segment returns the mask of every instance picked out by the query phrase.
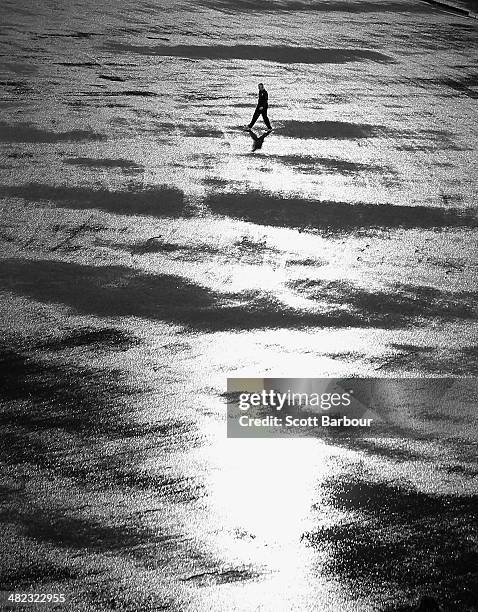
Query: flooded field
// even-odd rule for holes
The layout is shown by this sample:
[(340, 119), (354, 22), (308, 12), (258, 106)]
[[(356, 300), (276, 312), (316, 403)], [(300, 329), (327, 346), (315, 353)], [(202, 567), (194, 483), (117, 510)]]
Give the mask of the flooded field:
[[(245, 440), (225, 437), (226, 377), (472, 377), (478, 375), (477, 314), (476, 111), (478, 22), (413, 0), (229, 0), (49, 1), (4, 0), (1, 9), (0, 233), (1, 393), (1, 589), (66, 593), (62, 611), (236, 611), (406, 612), (429, 594), (452, 612), (477, 610), (477, 539), (476, 384), (455, 403), (414, 407), (393, 413), (382, 427), (352, 437), (346, 434), (305, 439)], [(258, 121), (252, 133), (244, 131), (255, 109), (258, 81), (267, 85), (272, 133)]]

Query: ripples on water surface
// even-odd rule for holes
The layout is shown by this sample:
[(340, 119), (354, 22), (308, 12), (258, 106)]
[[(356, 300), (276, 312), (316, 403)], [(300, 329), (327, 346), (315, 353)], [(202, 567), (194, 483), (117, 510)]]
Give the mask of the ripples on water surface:
[[(408, 610), (423, 593), (432, 593), (451, 610), (463, 611), (473, 603), (477, 554), (472, 515), (476, 502), (476, 419), (473, 405), (395, 414), (387, 427), (354, 437), (287, 440), (229, 440), (225, 438), (223, 393), (227, 376), (468, 376), (477, 374), (476, 319), (476, 22), (411, 1), (204, 0), (200, 2), (2, 2), (1, 195), (2, 433), (2, 587), (68, 593), (68, 610), (318, 610), (325, 612)], [(274, 132), (259, 142), (240, 129), (251, 119), (258, 80), (266, 83)]]

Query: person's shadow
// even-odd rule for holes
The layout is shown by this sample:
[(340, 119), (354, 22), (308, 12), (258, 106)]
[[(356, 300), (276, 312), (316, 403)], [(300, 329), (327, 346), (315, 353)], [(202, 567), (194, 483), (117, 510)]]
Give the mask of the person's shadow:
[(259, 136), (252, 131), (252, 129), (248, 130), (248, 132), (253, 140), (252, 152), (254, 152), (262, 148), (263, 143), (265, 139), (272, 132), (268, 131)]

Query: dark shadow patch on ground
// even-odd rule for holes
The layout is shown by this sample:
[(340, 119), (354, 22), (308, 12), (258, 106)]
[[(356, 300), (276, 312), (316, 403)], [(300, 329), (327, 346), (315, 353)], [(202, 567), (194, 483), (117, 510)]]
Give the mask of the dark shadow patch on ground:
[[(103, 105), (108, 108), (130, 108), (129, 105), (125, 104), (122, 104), (111, 103)], [(89, 105), (84, 105), (87, 106)]]
[(53, 32), (49, 32), (45, 34), (38, 34), (38, 38), (67, 38), (84, 39), (88, 39), (99, 34), (94, 32), (88, 32), (78, 31), (76, 32), (63, 33)]
[(341, 140), (356, 140), (370, 138), (393, 138), (397, 143), (397, 150), (422, 150), (426, 151), (445, 150), (464, 150), (453, 141), (453, 134), (445, 130), (425, 129), (415, 131), (406, 129), (400, 129), (383, 125), (359, 124), (337, 121), (311, 121), (288, 120), (277, 122), (274, 127), (274, 134), (287, 137), (307, 140), (311, 139), (320, 140), (336, 139)]
[(382, 126), (378, 126), (366, 124), (356, 124), (347, 122), (333, 121), (309, 121), (289, 120), (278, 122), (274, 129), (274, 133), (280, 135), (293, 138), (312, 139), (361, 139), (374, 137), (383, 135), (388, 131)]
[(149, 46), (110, 42), (105, 45), (106, 50), (118, 52), (133, 53), (154, 56), (191, 58), (196, 59), (227, 60), (232, 59), (247, 60), (260, 60), (286, 64), (300, 63), (313, 64), (331, 63), (337, 64), (360, 61), (373, 61), (381, 63), (390, 63), (395, 61), (388, 56), (375, 51), (364, 49), (324, 48), (281, 46), (240, 45), (174, 45), (161, 45)]
[(105, 328), (97, 329), (85, 327), (74, 330), (61, 337), (55, 337), (38, 343), (34, 348), (42, 350), (58, 351), (82, 347), (91, 347), (95, 349), (104, 350), (112, 349), (117, 350), (127, 350), (141, 343), (133, 334), (114, 328)]
[[(413, 78), (406, 79), (413, 84), (413, 86), (428, 90), (434, 88), (441, 91), (438, 95), (442, 97), (457, 97), (456, 93), (475, 98), (477, 94), (471, 87), (476, 87), (477, 75), (467, 75), (458, 78), (446, 77), (437, 77), (433, 78), (429, 77)], [(443, 87), (453, 90), (453, 92), (446, 91)], [(463, 67), (466, 71), (466, 67)]]
[[(165, 592), (158, 593), (155, 589), (145, 589), (142, 585), (138, 586), (133, 582), (128, 584), (128, 588), (118, 588), (115, 580), (109, 580), (101, 582), (97, 582), (93, 585), (89, 585), (88, 591), (83, 594), (83, 598), (88, 602), (91, 608), (97, 607), (101, 610), (109, 611), (136, 612), (140, 611), (173, 612), (182, 606)], [(144, 558), (141, 559), (141, 565), (147, 569), (164, 570), (158, 558), (157, 554), (154, 563), (146, 563)], [(181, 554), (198, 555), (197, 551), (190, 550)], [(146, 552), (144, 546), (142, 551)], [(168, 548), (164, 546), (165, 551)]]
[(128, 245), (120, 245), (120, 247), (128, 251), (133, 255), (142, 255), (154, 253), (162, 253), (173, 254), (179, 258), (189, 261), (201, 260), (210, 255), (218, 255), (222, 253), (221, 249), (204, 244), (196, 244), (191, 246), (187, 245), (182, 245), (169, 242), (159, 236), (157, 237), (152, 237), (147, 240)]
[(398, 352), (386, 359), (381, 358), (376, 360), (379, 364), (377, 370), (388, 370), (403, 369), (416, 370), (433, 374), (442, 374), (452, 376), (478, 376), (478, 347), (472, 346), (449, 350), (443, 348), (439, 350), (431, 348), (421, 347), (410, 345), (393, 344), (390, 346)]
[(58, 187), (46, 184), (36, 183), (14, 186), (0, 185), (0, 196), (18, 197), (33, 202), (50, 201), (61, 207), (75, 209), (96, 209), (115, 214), (134, 215), (145, 215), (157, 217), (174, 217), (187, 215), (186, 205), (183, 192), (178, 189), (162, 185), (145, 189), (134, 189), (122, 191), (112, 191), (105, 189), (91, 189), (84, 187)]
[(422, 455), (418, 452), (409, 449), (411, 448), (386, 445), (381, 444), (379, 439), (373, 441), (354, 437), (354, 444), (357, 450), (363, 452), (372, 457), (379, 457), (396, 462), (405, 462), (414, 461), (422, 459)]
[(451, 78), (445, 78), (440, 80), (438, 84), (452, 89), (457, 92), (473, 99), (478, 99), (478, 74), (474, 74), (455, 79)]
[(106, 139), (106, 136), (92, 131), (82, 130), (72, 130), (64, 132), (54, 132), (35, 127), (27, 123), (23, 123), (9, 124), (5, 122), (0, 122), (0, 142), (9, 143), (23, 142), (26, 143), (47, 143), (68, 142), (91, 141), (101, 141)]
[[(169, 135), (173, 134), (177, 130), (179, 130), (178, 126), (174, 123), (168, 122), (155, 121), (152, 125), (152, 130), (144, 130), (146, 131), (161, 135), (161, 136), (165, 135)], [(137, 113), (140, 114), (140, 109), (138, 109)]]
[(419, 130), (415, 132), (410, 131), (396, 132), (395, 135), (398, 141), (396, 146), (397, 150), (416, 151), (437, 151), (441, 150), (450, 151), (455, 151), (472, 150), (467, 147), (463, 147), (455, 143), (450, 132), (443, 130)]
[(105, 452), (105, 439), (112, 439), (113, 434), (104, 434), (99, 438), (93, 435), (86, 436), (84, 431), (79, 439), (68, 438), (71, 450), (65, 444), (64, 437), (53, 436), (51, 428), (45, 430), (41, 427), (35, 428), (2, 426), (2, 438), (5, 444), (0, 451), (0, 463), (10, 466), (32, 465), (61, 477), (73, 480), (80, 486), (93, 487), (115, 487), (124, 492), (152, 491), (161, 498), (182, 502), (194, 501), (204, 496), (204, 485), (196, 478), (167, 473), (161, 474), (149, 473), (140, 465), (152, 447), (160, 454), (183, 450), (186, 446), (199, 446), (201, 439), (192, 423), (177, 421), (163, 423), (153, 428), (154, 432), (138, 432), (134, 445), (130, 445), (126, 439), (122, 440), (124, 447), (121, 453), (109, 454)]
[[(477, 583), (478, 550), (475, 537), (476, 521), (474, 509), (478, 502), (477, 496), (431, 495), (383, 483), (334, 479), (323, 486), (324, 496), (333, 507), (360, 515), (356, 522), (321, 528), (303, 535), (304, 540), (317, 550), (327, 552), (326, 559), (320, 570), (326, 574), (339, 577), (349, 583), (352, 591), (363, 589), (363, 584), (373, 583), (377, 574), (389, 583), (393, 582), (404, 593), (415, 592), (433, 592), (439, 601), (447, 604), (447, 610), (456, 612), (468, 609), (465, 605), (477, 602), (476, 597)], [(407, 604), (403, 600), (395, 604)]]
[(431, 287), (424, 286), (406, 285), (396, 283), (390, 289), (371, 291), (344, 281), (299, 280), (288, 283), (291, 288), (309, 299), (321, 302), (326, 301), (331, 305), (335, 304), (339, 307), (348, 306), (355, 312), (360, 312), (361, 316), (374, 321), (383, 317), (383, 324), (387, 320), (405, 323), (413, 317), (438, 318), (443, 320), (472, 319), (478, 314), (475, 302), (478, 297), (478, 292), (462, 292), (444, 291)]
[[(81, 313), (107, 317), (138, 317), (164, 321), (206, 331), (234, 329), (320, 327), (326, 326), (349, 327), (400, 327), (427, 317), (448, 320), (475, 318), (476, 292), (444, 292), (429, 287), (395, 286), (387, 290), (374, 292), (342, 282), (295, 281), (290, 287), (310, 299), (311, 310), (301, 310), (290, 308), (272, 293), (258, 290), (245, 291), (238, 293), (217, 293), (178, 276), (145, 274), (120, 266), (98, 267), (51, 261), (27, 261), (10, 259), (0, 262), (0, 281), (3, 289), (47, 303), (62, 303)], [(314, 300), (325, 302), (327, 306), (314, 307)]]
[(351, 97), (342, 93), (334, 93), (332, 92), (328, 93), (324, 92), (324, 93), (310, 99), (310, 105), (318, 105), (318, 108), (322, 108), (323, 105), (336, 104), (344, 104), (349, 103)]
[(162, 537), (150, 530), (129, 524), (113, 525), (75, 517), (52, 510), (50, 512), (37, 508), (30, 512), (16, 508), (9, 511), (8, 509), (0, 510), (0, 520), (4, 523), (13, 523), (22, 527), (24, 535), (35, 540), (49, 543), (66, 548), (86, 549), (90, 552), (113, 551), (119, 551), (151, 542), (157, 545), (165, 546), (174, 539), (171, 535)]
[[(141, 433), (141, 426), (137, 427), (133, 421), (128, 422), (130, 411), (124, 404), (126, 398), (131, 399), (137, 391), (123, 381), (119, 371), (60, 366), (35, 359), (8, 349), (3, 349), (0, 355), (0, 370), (2, 377), (2, 386), (0, 396), (5, 406), (0, 414), (0, 426), (20, 426), (33, 431), (59, 428), (70, 433), (86, 433), (104, 435), (114, 438), (121, 436), (135, 436)], [(124, 410), (124, 417), (119, 417)]]
[(460, 465), (446, 466), (445, 471), (450, 474), (457, 474), (462, 475), (466, 477), (473, 478), (478, 478), (478, 466), (475, 464), (467, 466), (465, 465)]
[(97, 62), (93, 62), (88, 61), (84, 62), (59, 62), (58, 65), (72, 67), (101, 67), (101, 64)]
[(365, 354), (354, 351), (343, 351), (341, 352), (324, 353), (324, 357), (325, 356), (331, 359), (344, 361), (351, 362), (367, 358)]
[(0, 563), (0, 580), (3, 590), (8, 590), (17, 591), (22, 588), (27, 589), (32, 586), (53, 582), (65, 582), (77, 578), (79, 573), (72, 569), (49, 561), (36, 558), (31, 554), (22, 565), (17, 559), (8, 559), (8, 563)]
[(123, 90), (125, 91), (109, 92), (104, 92), (100, 95), (115, 97), (158, 97), (158, 94), (154, 92), (143, 90)]
[(247, 12), (270, 13), (296, 11), (297, 12), (336, 12), (359, 13), (389, 12), (426, 13), (427, 9), (419, 4), (412, 4), (404, 2), (390, 1), (381, 2), (366, 0), (351, 2), (332, 0), (309, 1), (305, 0), (284, 0), (278, 1), (264, 0), (258, 4), (255, 0), (201, 0), (198, 4), (213, 9), (230, 13)]
[(127, 172), (140, 172), (144, 171), (144, 166), (133, 161), (125, 159), (99, 158), (78, 157), (76, 158), (69, 158), (64, 160), (65, 164), (94, 169), (113, 168), (119, 168)]
[(259, 191), (220, 193), (210, 194), (204, 202), (212, 212), (232, 218), (268, 226), (318, 230), (327, 233), (350, 232), (359, 229), (369, 231), (382, 228), (415, 228), (438, 229), (450, 227), (464, 227), (475, 228), (478, 224), (476, 213), (472, 210), (435, 208), (422, 206), (396, 206), (388, 204), (377, 204), (313, 201), (296, 198), (281, 197)]
[(380, 519), (381, 515), (387, 518), (400, 518), (404, 520), (418, 516), (438, 517), (447, 512), (454, 511), (458, 514), (462, 511), (472, 511), (478, 501), (478, 495), (466, 496), (432, 495), (380, 482), (375, 483), (361, 480), (343, 480), (341, 481), (328, 481), (324, 487), (324, 493), (328, 502), (341, 511), (358, 511), (370, 513)]
[[(205, 496), (205, 489), (203, 485), (197, 478), (190, 476), (176, 476), (150, 473), (137, 469), (126, 468), (115, 459), (103, 462), (100, 466), (110, 481), (120, 486), (122, 490), (145, 491), (152, 491), (164, 498), (182, 502), (196, 501)], [(191, 427), (189, 427), (190, 440), (185, 443), (189, 446), (197, 446), (198, 442)], [(178, 448), (180, 444), (178, 439), (173, 445)], [(136, 462), (133, 458), (130, 466), (135, 467)], [(184, 437), (181, 441), (184, 449)], [(174, 435), (171, 431), (170, 438)], [(182, 423), (178, 422), (179, 428)], [(172, 450), (171, 446), (168, 450)]]
[(228, 569), (219, 569), (215, 571), (207, 571), (187, 576), (181, 579), (182, 582), (193, 582), (198, 586), (208, 586), (213, 585), (228, 584), (236, 582), (243, 582), (249, 580), (254, 580), (260, 577), (263, 574), (253, 567), (249, 567), (245, 567)]
[[(0, 461), (3, 466), (15, 466), (25, 464), (31, 464), (41, 468), (49, 468), (54, 465), (54, 461), (51, 457), (50, 453), (54, 452), (55, 445), (51, 444), (49, 445), (38, 439), (36, 435), (21, 427), (15, 432), (10, 425), (0, 427), (4, 443), (0, 450)], [(60, 471), (60, 461), (57, 464), (58, 471)]]
[(317, 267), (327, 265), (327, 261), (314, 258), (291, 258), (286, 261), (286, 267), (293, 266), (312, 266)]
[(103, 74), (99, 74), (98, 77), (99, 79), (115, 82), (124, 82), (127, 80), (123, 78), (118, 76), (108, 75)]
[(345, 175), (362, 172), (372, 172), (391, 173), (390, 169), (377, 166), (348, 161), (339, 159), (318, 157), (304, 155), (291, 154), (287, 155), (268, 155), (266, 159), (271, 159), (279, 162), (284, 165), (294, 167), (306, 172), (318, 172), (337, 173)]
[[(25, 102), (28, 102), (28, 100), (20, 100), (18, 96), (26, 96), (30, 95), (33, 91), (32, 87), (29, 85), (28, 81), (15, 81), (10, 80), (6, 81), (0, 81), (0, 87), (5, 87), (9, 88), (6, 92), (11, 95), (16, 96), (16, 99), (12, 101), (8, 100), (3, 101), (3, 106), (9, 108), (18, 108), (18, 105)], [(0, 122), (0, 141), (1, 143), (2, 127), (1, 127), (4, 122)]]
[(3, 288), (41, 301), (65, 303), (79, 312), (87, 312), (101, 316), (137, 316), (155, 320), (163, 320), (205, 330), (287, 326), (301, 326), (307, 323), (320, 322), (317, 317), (285, 308), (274, 297), (255, 292), (224, 296), (180, 277), (169, 275), (146, 275), (124, 267), (93, 267), (49, 261), (35, 261), (6, 260), (0, 263), (0, 277), (4, 281)]

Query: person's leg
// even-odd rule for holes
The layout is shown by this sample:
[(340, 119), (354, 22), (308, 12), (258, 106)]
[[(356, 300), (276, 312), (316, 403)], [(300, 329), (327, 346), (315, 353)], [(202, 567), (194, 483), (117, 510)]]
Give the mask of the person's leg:
[(248, 127), (251, 128), (252, 128), (255, 123), (260, 115), (260, 111), (257, 109), (256, 109), (253, 115), (251, 122), (250, 122)]
[(262, 117), (264, 122), (266, 126), (269, 130), (272, 129), (271, 126), (270, 122), (267, 115), (267, 109), (266, 109), (262, 111)]

